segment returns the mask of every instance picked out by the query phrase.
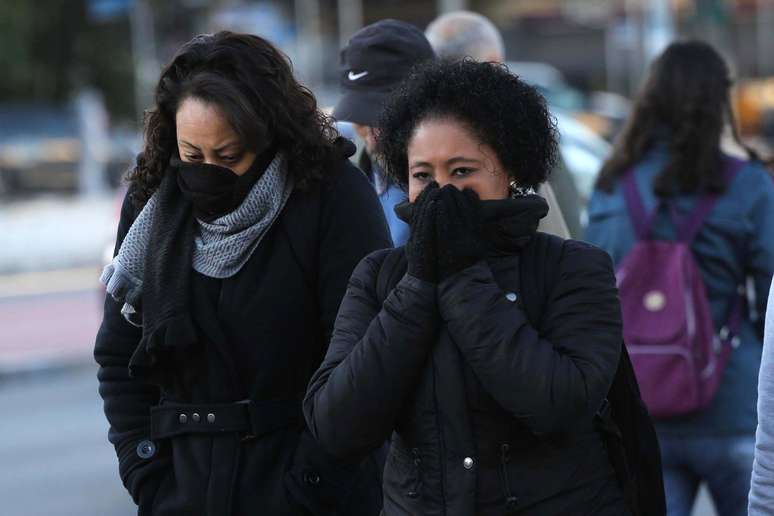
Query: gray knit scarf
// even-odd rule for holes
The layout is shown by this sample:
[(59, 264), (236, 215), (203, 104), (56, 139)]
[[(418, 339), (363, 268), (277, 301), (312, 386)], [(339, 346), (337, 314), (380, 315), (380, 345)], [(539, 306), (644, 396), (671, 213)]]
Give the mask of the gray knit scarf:
[[(198, 220), (194, 244), (192, 263), (193, 269), (206, 276), (214, 278), (227, 278), (237, 273), (248, 260), (285, 205), (293, 189), (293, 180), (287, 172), (285, 158), (279, 152), (263, 174), (254, 185), (241, 205), (233, 211), (210, 222)], [(128, 231), (118, 253), (111, 263), (105, 267), (100, 279), (109, 294), (117, 301), (124, 303), (121, 312), (128, 321), (137, 326), (142, 326), (142, 316), (136, 308), (142, 296), (146, 257), (154, 213), (157, 208), (157, 191), (148, 201)]]

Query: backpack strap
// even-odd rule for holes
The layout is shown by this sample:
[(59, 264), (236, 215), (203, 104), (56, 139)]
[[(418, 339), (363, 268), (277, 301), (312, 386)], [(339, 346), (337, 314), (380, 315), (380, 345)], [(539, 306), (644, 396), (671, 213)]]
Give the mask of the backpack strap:
[[(693, 241), (717, 202), (720, 198), (720, 194), (707, 194), (700, 197), (694, 210), (676, 228), (677, 239), (687, 244)], [(745, 314), (746, 304), (746, 296), (742, 290), (735, 298), (725, 326), (721, 328), (719, 335), (721, 343), (730, 343), (732, 347), (737, 347), (739, 341), (737, 335)], [(736, 158), (728, 157), (723, 172), (726, 186), (729, 187), (746, 162)], [(678, 219), (673, 213), (673, 221)]]
[(403, 247), (399, 247), (388, 252), (380, 268), (376, 281), (376, 294), (379, 302), (382, 304), (390, 292), (405, 274), (407, 270), (407, 261)]
[[(538, 328), (550, 294), (554, 288), (557, 277), (556, 273), (563, 251), (564, 239), (546, 233), (538, 232), (527, 246), (522, 250), (519, 261), (520, 273), (520, 288), (522, 297), (524, 301), (523, 305), (530, 323), (533, 327)], [(534, 274), (539, 270), (543, 274)]]
[[(707, 194), (700, 197), (695, 208), (691, 214), (687, 216), (683, 222), (677, 226), (677, 237), (680, 242), (691, 243), (699, 231), (720, 197), (718, 194)], [(730, 185), (745, 163), (744, 161), (734, 158), (728, 158), (723, 174), (726, 186)]]
[[(633, 166), (624, 174), (622, 182), (623, 194), (629, 215), (635, 230), (637, 240), (647, 239), (662, 203), (658, 203), (655, 209), (649, 214), (646, 209), (636, 181), (635, 170)], [(688, 243), (693, 241), (718, 200), (720, 196), (716, 194), (707, 194), (699, 197), (695, 209), (680, 223), (676, 223), (676, 233), (678, 241)], [(726, 185), (730, 185), (734, 178), (744, 165), (745, 161), (734, 158), (727, 158), (723, 173)], [(673, 222), (677, 220), (677, 216), (672, 209)]]
[(633, 226), (635, 231), (636, 240), (645, 240), (650, 233), (652, 224), (659, 209), (660, 205), (649, 214), (646, 209), (638, 188), (636, 180), (636, 176), (634, 166), (623, 175), (622, 186), (625, 203)]

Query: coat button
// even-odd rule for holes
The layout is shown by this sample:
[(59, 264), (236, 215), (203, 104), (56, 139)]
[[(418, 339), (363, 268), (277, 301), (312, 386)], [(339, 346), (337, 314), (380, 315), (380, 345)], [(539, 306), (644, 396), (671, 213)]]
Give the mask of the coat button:
[(470, 457), (465, 457), (463, 461), (463, 467), (468, 470), (472, 469), (474, 465), (474, 460)]
[(514, 292), (508, 292), (505, 297), (506, 297), (507, 300), (511, 302), (515, 302), (518, 298), (518, 295)]
[(137, 445), (136, 452), (139, 457), (143, 459), (149, 459), (155, 454), (156, 450), (156, 446), (154, 442), (149, 440), (143, 440)]
[(194, 413), (193, 412), (192, 417), (193, 422), (198, 423), (200, 422), (200, 416), (198, 413)]
[(179, 422), (182, 424), (186, 424), (188, 420), (188, 418), (186, 414), (180, 414), (179, 417)]
[(210, 413), (208, 414), (207, 415), (207, 419), (208, 423), (212, 423), (211, 424), (215, 422), (215, 415), (214, 413)]
[(320, 480), (320, 476), (316, 473), (314, 472), (305, 472), (303, 478), (305, 483), (315, 486), (319, 484), (321, 479)]

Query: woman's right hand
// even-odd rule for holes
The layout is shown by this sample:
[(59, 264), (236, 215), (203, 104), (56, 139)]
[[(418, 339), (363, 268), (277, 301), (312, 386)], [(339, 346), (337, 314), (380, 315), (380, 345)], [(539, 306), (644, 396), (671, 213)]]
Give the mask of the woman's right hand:
[(432, 182), (421, 192), (414, 202), (410, 225), (411, 229), (409, 238), (405, 246), (405, 251), (408, 263), (408, 274), (421, 280), (436, 284), (438, 279), (437, 268), (436, 221), (437, 205), (440, 190), (437, 182)]

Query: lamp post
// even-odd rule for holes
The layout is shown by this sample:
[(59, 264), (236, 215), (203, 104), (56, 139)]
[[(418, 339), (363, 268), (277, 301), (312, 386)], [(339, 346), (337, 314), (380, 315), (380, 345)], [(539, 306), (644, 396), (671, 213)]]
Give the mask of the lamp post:
[(296, 26), (299, 32), (297, 38), (297, 54), (300, 58), (302, 72), (307, 82), (313, 89), (319, 87), (322, 83), (322, 57), (323, 43), (320, 20), (320, 8), (318, 0), (295, 0), (295, 14)]
[(363, 26), (363, 9), (362, 0), (338, 0), (337, 5), (339, 40), (339, 48), (344, 48), (353, 34)]
[(467, 0), (437, 0), (437, 9), (439, 13), (443, 13), (453, 11), (467, 9)]

